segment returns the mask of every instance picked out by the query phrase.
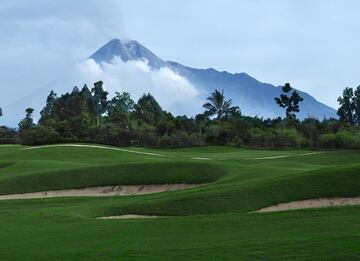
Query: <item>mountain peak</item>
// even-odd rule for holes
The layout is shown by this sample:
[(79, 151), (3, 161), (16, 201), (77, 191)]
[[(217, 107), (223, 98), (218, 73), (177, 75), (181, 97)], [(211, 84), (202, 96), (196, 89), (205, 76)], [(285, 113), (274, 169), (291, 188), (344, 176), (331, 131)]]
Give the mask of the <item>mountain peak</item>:
[(103, 46), (103, 47), (106, 46), (110, 46), (123, 45), (123, 46), (132, 44), (133, 45), (141, 45), (138, 41), (130, 39), (126, 39), (125, 37), (125, 39), (113, 38), (113, 39), (108, 42), (108, 43)]
[(99, 49), (92, 55), (89, 58), (100, 64), (105, 62), (110, 64), (115, 57), (119, 57), (122, 61), (126, 62), (131, 61), (147, 61), (150, 66), (157, 69), (164, 67), (166, 63), (145, 47), (142, 44), (135, 40), (126, 39), (122, 40), (123, 39), (114, 38), (106, 44)]

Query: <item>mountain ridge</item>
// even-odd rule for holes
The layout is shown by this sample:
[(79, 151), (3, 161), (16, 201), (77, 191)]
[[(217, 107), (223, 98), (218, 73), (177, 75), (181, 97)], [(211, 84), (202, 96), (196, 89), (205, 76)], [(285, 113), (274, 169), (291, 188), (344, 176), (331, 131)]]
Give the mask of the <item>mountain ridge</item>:
[[(281, 88), (268, 83), (263, 83), (245, 72), (237, 73), (230, 73), (226, 71), (219, 71), (213, 68), (202, 69), (189, 67), (173, 61), (164, 61), (136, 40), (122, 40), (114, 38), (89, 57), (99, 64), (104, 62), (110, 63), (115, 56), (120, 57), (122, 61), (127, 62), (133, 60), (138, 60), (147, 61), (149, 65), (152, 69), (159, 69), (162, 67), (167, 67), (190, 81), (195, 86), (206, 94), (203, 98), (216, 89), (224, 89), (227, 98), (231, 98), (234, 104), (239, 105), (244, 115), (255, 116), (267, 118), (281, 117), (284, 113), (282, 109), (278, 107), (273, 99), (281, 94)], [(305, 100), (301, 105), (301, 110), (298, 116), (301, 120), (307, 117), (321, 118), (337, 118), (336, 110), (325, 104), (318, 101), (308, 93), (298, 90)]]

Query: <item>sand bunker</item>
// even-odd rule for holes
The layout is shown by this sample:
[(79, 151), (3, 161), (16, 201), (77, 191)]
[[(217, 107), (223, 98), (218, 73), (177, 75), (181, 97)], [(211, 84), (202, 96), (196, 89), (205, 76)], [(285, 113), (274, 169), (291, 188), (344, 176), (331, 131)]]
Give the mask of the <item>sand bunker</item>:
[(341, 206), (360, 205), (360, 197), (356, 197), (352, 198), (324, 198), (304, 200), (278, 204), (278, 205), (268, 207), (255, 211), (258, 212), (274, 212), (291, 210), (311, 208), (321, 208), (326, 207)]
[(109, 219), (145, 219), (160, 218), (160, 216), (156, 216), (142, 215), (132, 214), (128, 214), (126, 215), (113, 216), (101, 217), (97, 217), (96, 219), (108, 220)]
[(51, 198), (56, 197), (75, 197), (98, 196), (123, 196), (140, 195), (170, 191), (186, 189), (201, 186), (196, 184), (161, 184), (157, 185), (139, 185), (117, 186), (108, 186), (94, 187), (75, 189), (71, 189), (51, 191), (36, 192), (30, 193), (16, 194), (4, 195), (0, 195), (0, 200), (27, 199)]

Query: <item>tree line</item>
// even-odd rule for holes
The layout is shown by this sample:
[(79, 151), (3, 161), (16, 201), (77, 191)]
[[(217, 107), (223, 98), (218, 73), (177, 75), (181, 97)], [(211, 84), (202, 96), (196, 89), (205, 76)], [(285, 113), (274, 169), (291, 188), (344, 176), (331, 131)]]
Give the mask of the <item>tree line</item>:
[[(46, 100), (46, 104), (40, 113), (40, 119), (36, 124), (33, 119), (33, 109), (27, 107), (25, 116), (19, 124), (18, 130), (0, 126), (0, 143), (20, 143), (30, 145), (73, 142), (98, 143), (119, 146), (144, 146), (170, 148), (209, 145), (229, 145), (259, 148), (344, 148), (355, 149), (360, 148), (360, 86), (355, 89), (346, 88), (338, 101), (340, 106), (338, 110), (339, 119), (321, 119), (308, 118), (301, 121), (296, 118), (296, 114), (300, 111), (303, 98), (287, 82), (282, 88), (283, 93), (274, 99), (277, 105), (284, 109), (285, 118), (266, 119), (242, 115), (239, 107), (233, 105), (231, 100), (227, 100), (223, 91), (216, 90), (207, 98), (207, 102), (203, 105), (204, 111), (194, 117), (180, 116), (174, 116), (170, 112), (164, 111), (154, 97), (150, 93), (144, 94), (136, 103), (128, 92), (116, 93), (114, 97), (109, 99), (108, 94), (104, 89), (102, 81), (98, 81), (90, 89), (86, 84), (80, 89), (75, 86), (71, 92), (58, 96), (55, 92), (51, 91)], [(0, 117), (2, 112), (0, 108)]]

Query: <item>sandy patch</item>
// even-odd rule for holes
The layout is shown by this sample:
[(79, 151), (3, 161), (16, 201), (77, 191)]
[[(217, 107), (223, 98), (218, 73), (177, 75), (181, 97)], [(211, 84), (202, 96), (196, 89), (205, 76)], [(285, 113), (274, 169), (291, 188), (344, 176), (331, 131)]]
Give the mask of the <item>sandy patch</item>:
[(140, 195), (163, 192), (170, 191), (181, 190), (201, 186), (196, 184), (161, 184), (157, 185), (139, 185), (117, 186), (108, 186), (94, 187), (75, 189), (71, 189), (51, 191), (36, 192), (30, 193), (16, 194), (4, 195), (0, 195), (0, 200), (27, 199), (53, 198), (54, 197), (84, 197), (97, 196), (95, 197), (104, 196), (123, 196)]
[(324, 198), (304, 200), (278, 204), (278, 205), (268, 207), (255, 211), (256, 212), (274, 212), (291, 210), (311, 208), (320, 208), (338, 206), (343, 206), (360, 205), (360, 197), (356, 197), (352, 198)]
[(323, 152), (309, 152), (311, 153), (294, 154), (290, 154), (275, 156), (260, 157), (252, 158), (243, 158), (246, 160), (261, 160), (274, 159), (285, 158), (299, 156), (305, 156), (314, 155), (322, 153), (325, 153)]
[(113, 216), (101, 217), (97, 217), (96, 219), (106, 220), (111, 219), (147, 219), (160, 218), (160, 216), (156, 216), (142, 215), (132, 214), (128, 214), (126, 215)]
[(147, 152), (132, 150), (120, 148), (110, 147), (98, 145), (94, 145), (76, 144), (56, 144), (54, 145), (50, 145), (36, 146), (32, 147), (22, 148), (22, 150), (29, 150), (46, 148), (57, 147), (75, 147), (92, 148), (105, 149), (109, 150), (113, 150), (131, 153), (146, 155), (155, 156), (164, 156), (166, 155), (155, 153)]

